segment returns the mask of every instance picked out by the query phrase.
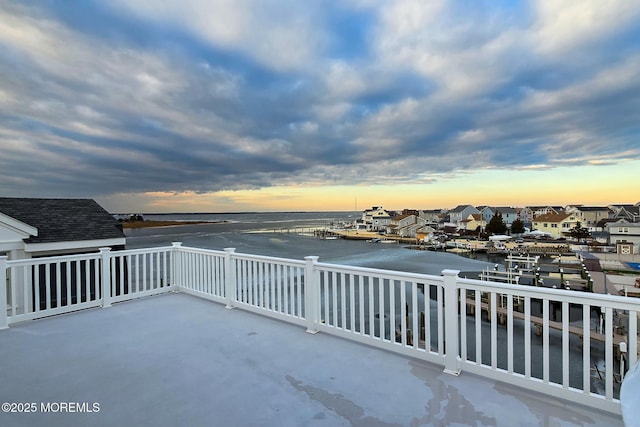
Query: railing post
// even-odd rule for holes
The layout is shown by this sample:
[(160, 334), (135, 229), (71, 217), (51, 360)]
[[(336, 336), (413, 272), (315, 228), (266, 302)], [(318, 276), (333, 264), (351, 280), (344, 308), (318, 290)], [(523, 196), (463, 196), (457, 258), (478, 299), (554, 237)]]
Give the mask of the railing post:
[(459, 337), (458, 296), (459, 294), (457, 284), (459, 270), (443, 270), (441, 274), (445, 277), (443, 282), (444, 290), (445, 314), (444, 327), (445, 325), (445, 365), (444, 372), (456, 376), (460, 374), (458, 358), (459, 346)]
[(233, 256), (235, 252), (235, 248), (225, 248), (224, 270), (225, 290), (226, 304), (225, 308), (230, 309), (234, 309), (234, 302), (236, 298), (237, 287)]
[(7, 276), (6, 272), (7, 268), (7, 256), (0, 256), (0, 330), (8, 328), (7, 307)]
[(101, 276), (102, 280), (102, 307), (104, 308), (111, 307), (111, 276), (110, 259), (110, 255), (111, 247), (104, 247), (100, 248), (101, 260), (101, 268), (102, 272)]
[(305, 271), (305, 286), (304, 293), (305, 315), (307, 326), (306, 333), (315, 334), (319, 332), (318, 328), (319, 318), (320, 294), (319, 278), (315, 266), (318, 260), (318, 256), (308, 256), (304, 258), (306, 262)]
[(172, 242), (172, 257), (171, 280), (171, 287), (174, 291), (178, 291), (181, 285), (181, 281), (178, 279), (182, 277), (181, 258), (180, 247), (181, 249), (182, 242)]

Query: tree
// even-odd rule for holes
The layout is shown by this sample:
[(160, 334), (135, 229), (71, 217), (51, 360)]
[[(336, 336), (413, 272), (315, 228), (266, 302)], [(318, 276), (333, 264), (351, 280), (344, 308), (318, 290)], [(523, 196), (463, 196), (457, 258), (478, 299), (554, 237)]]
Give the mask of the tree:
[(507, 232), (507, 227), (504, 221), (500, 212), (496, 212), (496, 213), (489, 222), (486, 227), (486, 231), (491, 234), (503, 234)]
[(517, 219), (515, 220), (514, 220), (511, 226), (511, 233), (514, 234), (521, 234), (525, 232), (524, 224), (521, 220)]
[(570, 230), (569, 232), (571, 237), (578, 239), (583, 239), (589, 237), (590, 237), (590, 233), (588, 229), (582, 226), (580, 222), (577, 222), (575, 227)]

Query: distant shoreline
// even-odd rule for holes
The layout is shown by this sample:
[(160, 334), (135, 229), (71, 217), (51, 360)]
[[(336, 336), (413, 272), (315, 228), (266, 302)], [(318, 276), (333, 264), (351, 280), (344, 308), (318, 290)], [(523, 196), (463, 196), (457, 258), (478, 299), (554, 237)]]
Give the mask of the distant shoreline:
[(176, 226), (205, 224), (224, 223), (228, 221), (172, 221), (150, 220), (146, 220), (144, 221), (127, 221), (121, 223), (124, 229), (137, 229), (142, 228), (163, 227)]

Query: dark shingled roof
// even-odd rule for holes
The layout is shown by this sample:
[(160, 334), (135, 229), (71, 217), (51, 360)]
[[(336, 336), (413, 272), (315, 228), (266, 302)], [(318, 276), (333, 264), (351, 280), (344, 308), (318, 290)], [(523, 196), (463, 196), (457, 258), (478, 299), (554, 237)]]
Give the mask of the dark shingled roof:
[(6, 215), (38, 229), (38, 236), (28, 238), (23, 241), (27, 243), (42, 243), (121, 238), (125, 237), (120, 224), (115, 218), (92, 199), (51, 199), (29, 198), (0, 198), (0, 212)]

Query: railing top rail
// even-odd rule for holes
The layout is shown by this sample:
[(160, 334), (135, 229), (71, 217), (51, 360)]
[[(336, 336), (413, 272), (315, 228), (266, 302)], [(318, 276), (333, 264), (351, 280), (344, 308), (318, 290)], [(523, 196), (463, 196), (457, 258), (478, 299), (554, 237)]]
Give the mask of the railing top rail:
[(241, 253), (234, 252), (233, 257), (239, 259), (252, 260), (270, 262), (286, 265), (297, 266), (303, 267), (306, 264), (304, 260), (297, 260), (285, 258), (274, 257)]
[(496, 291), (504, 293), (515, 294), (519, 296), (528, 296), (536, 298), (547, 298), (561, 301), (566, 300), (569, 302), (578, 302), (583, 303), (587, 302), (591, 305), (612, 306), (620, 309), (640, 311), (640, 299), (636, 299), (615, 295), (609, 295), (593, 293), (575, 290), (559, 289), (526, 285), (521, 285), (471, 279), (458, 278), (456, 283), (463, 288), (482, 291)]
[(175, 249), (171, 246), (163, 246), (161, 247), (156, 247), (136, 249), (128, 249), (115, 251), (111, 251), (111, 256), (119, 256), (135, 254), (143, 254), (159, 252), (167, 252)]
[(208, 254), (212, 254), (220, 256), (224, 256), (225, 252), (225, 251), (209, 249), (201, 248), (190, 247), (180, 246), (178, 250), (183, 252), (198, 253)]
[(12, 267), (34, 265), (48, 264), (60, 262), (76, 261), (94, 259), (100, 259), (101, 255), (98, 251), (94, 253), (80, 254), (70, 255), (50, 256), (38, 258), (30, 258), (11, 260), (7, 261), (7, 267)]
[(403, 272), (399, 271), (355, 266), (346, 265), (331, 263), (320, 263), (320, 262), (315, 265), (319, 268), (337, 271), (342, 271), (361, 274), (373, 275), (387, 279), (412, 281), (421, 282), (425, 282), (429, 281), (434, 282), (442, 282), (444, 277), (440, 276), (420, 273)]

